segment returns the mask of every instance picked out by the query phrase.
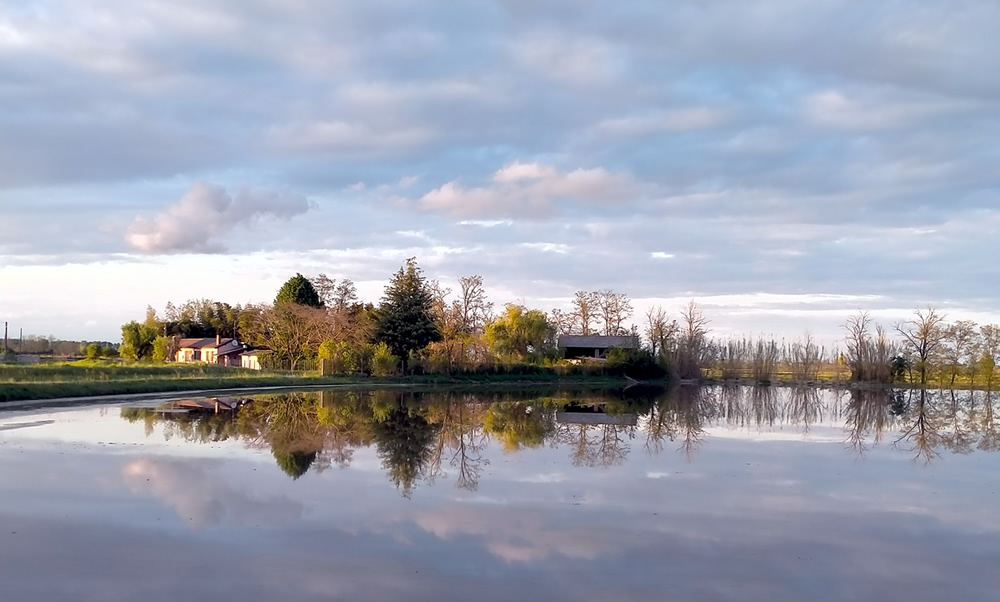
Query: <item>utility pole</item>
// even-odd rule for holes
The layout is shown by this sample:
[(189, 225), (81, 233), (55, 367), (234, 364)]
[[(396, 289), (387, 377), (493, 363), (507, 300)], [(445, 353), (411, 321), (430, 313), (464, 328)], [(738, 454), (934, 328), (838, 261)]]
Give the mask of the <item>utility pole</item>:
[(18, 353), (19, 354), (23, 353), (23, 328), (20, 328), (19, 332)]
[(8, 324), (5, 320), (4, 327), (4, 336), (3, 355), (7, 355), (8, 345)]

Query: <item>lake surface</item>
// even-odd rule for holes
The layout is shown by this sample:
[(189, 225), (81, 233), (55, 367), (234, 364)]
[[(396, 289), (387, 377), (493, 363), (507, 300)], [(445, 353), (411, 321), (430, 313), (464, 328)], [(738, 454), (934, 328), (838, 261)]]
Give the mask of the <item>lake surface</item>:
[(676, 390), (485, 392), (326, 392), (260, 396), (231, 416), (182, 417), (159, 414), (135, 404), (0, 412), (0, 600), (204, 601), (289, 600), (1000, 600), (1000, 448), (998, 395), (964, 392), (865, 392), (755, 388), (683, 388)]

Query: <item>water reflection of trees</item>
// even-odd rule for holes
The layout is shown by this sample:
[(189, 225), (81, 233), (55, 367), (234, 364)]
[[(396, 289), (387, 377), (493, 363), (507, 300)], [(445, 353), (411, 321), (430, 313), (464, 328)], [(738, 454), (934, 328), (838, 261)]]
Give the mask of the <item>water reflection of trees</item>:
[(148, 436), (159, 427), (165, 438), (204, 443), (237, 440), (249, 447), (270, 451), (279, 467), (292, 478), (337, 467), (350, 467), (357, 449), (373, 447), (390, 481), (407, 497), (419, 483), (453, 478), (456, 487), (475, 491), (488, 460), (485, 451), (492, 442), (508, 454), (548, 446), (565, 450), (573, 465), (604, 468), (626, 463), (636, 435), (643, 435), (643, 451), (656, 455), (670, 449), (692, 461), (713, 428), (756, 434), (783, 429), (809, 436), (823, 426), (833, 433), (841, 425), (846, 446), (861, 457), (886, 441), (926, 463), (944, 452), (1000, 451), (994, 394), (982, 392), (873, 389), (834, 391), (806, 388), (734, 387), (682, 387), (671, 390), (598, 391), (586, 393), (562, 391), (543, 396), (526, 392), (490, 393), (383, 391), (336, 391), (260, 396), (234, 414), (172, 415), (145, 409), (122, 409), (123, 419), (143, 423)]

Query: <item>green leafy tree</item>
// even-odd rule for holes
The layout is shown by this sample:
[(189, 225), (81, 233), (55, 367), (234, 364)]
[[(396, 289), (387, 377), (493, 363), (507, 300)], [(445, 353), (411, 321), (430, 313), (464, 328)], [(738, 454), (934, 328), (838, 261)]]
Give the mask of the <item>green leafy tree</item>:
[(160, 335), (153, 340), (152, 359), (155, 362), (166, 362), (169, 356), (170, 340), (164, 336)]
[(127, 359), (136, 360), (145, 359), (151, 357), (153, 349), (153, 343), (157, 336), (157, 331), (134, 320), (122, 326), (122, 344), (120, 350), (121, 356)]
[(90, 360), (95, 360), (101, 358), (101, 346), (95, 343), (92, 343), (86, 346), (86, 358)]
[(372, 347), (372, 372), (377, 376), (388, 376), (394, 374), (399, 364), (399, 358), (393, 354), (386, 343), (382, 342)]
[(504, 356), (512, 356), (523, 360), (529, 356), (542, 357), (554, 348), (555, 329), (549, 322), (545, 313), (539, 310), (530, 310), (519, 304), (507, 304), (504, 313), (486, 327), (486, 339), (494, 353)]
[(423, 349), (430, 343), (439, 341), (443, 338), (434, 318), (434, 301), (432, 293), (414, 258), (409, 258), (404, 265), (391, 279), (387, 287), (379, 308), (375, 334), (377, 340), (386, 343), (394, 355), (401, 359), (403, 374), (407, 373), (409, 354)]
[(275, 301), (275, 305), (289, 302), (315, 308), (319, 308), (324, 305), (312, 282), (301, 274), (298, 273), (283, 284), (277, 295)]
[(238, 326), (241, 309), (239, 305), (235, 306), (206, 299), (188, 300), (179, 306), (172, 303), (167, 303), (161, 334), (168, 336), (178, 336), (185, 338), (213, 337), (219, 335), (226, 337), (239, 337)]

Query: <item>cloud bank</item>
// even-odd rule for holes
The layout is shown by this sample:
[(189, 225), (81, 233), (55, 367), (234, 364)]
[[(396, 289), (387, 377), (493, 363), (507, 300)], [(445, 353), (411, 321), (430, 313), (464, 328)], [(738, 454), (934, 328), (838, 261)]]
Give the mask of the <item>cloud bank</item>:
[(494, 172), (488, 183), (478, 187), (465, 187), (455, 180), (429, 191), (411, 203), (423, 210), (461, 218), (512, 217), (531, 219), (550, 216), (558, 205), (570, 205), (580, 202), (620, 204), (634, 200), (647, 188), (625, 173), (613, 173), (603, 168), (577, 169), (562, 172), (554, 166), (536, 162), (523, 163), (516, 161)]
[(238, 227), (250, 225), (258, 221), (273, 218), (286, 220), (309, 211), (309, 202), (304, 196), (265, 189), (240, 188), (234, 194), (213, 183), (199, 181), (192, 185), (177, 203), (167, 206), (155, 217), (137, 217), (128, 228), (125, 237), (128, 244), (139, 251), (151, 253), (186, 252), (221, 252), (225, 250), (225, 237), (234, 233)]

